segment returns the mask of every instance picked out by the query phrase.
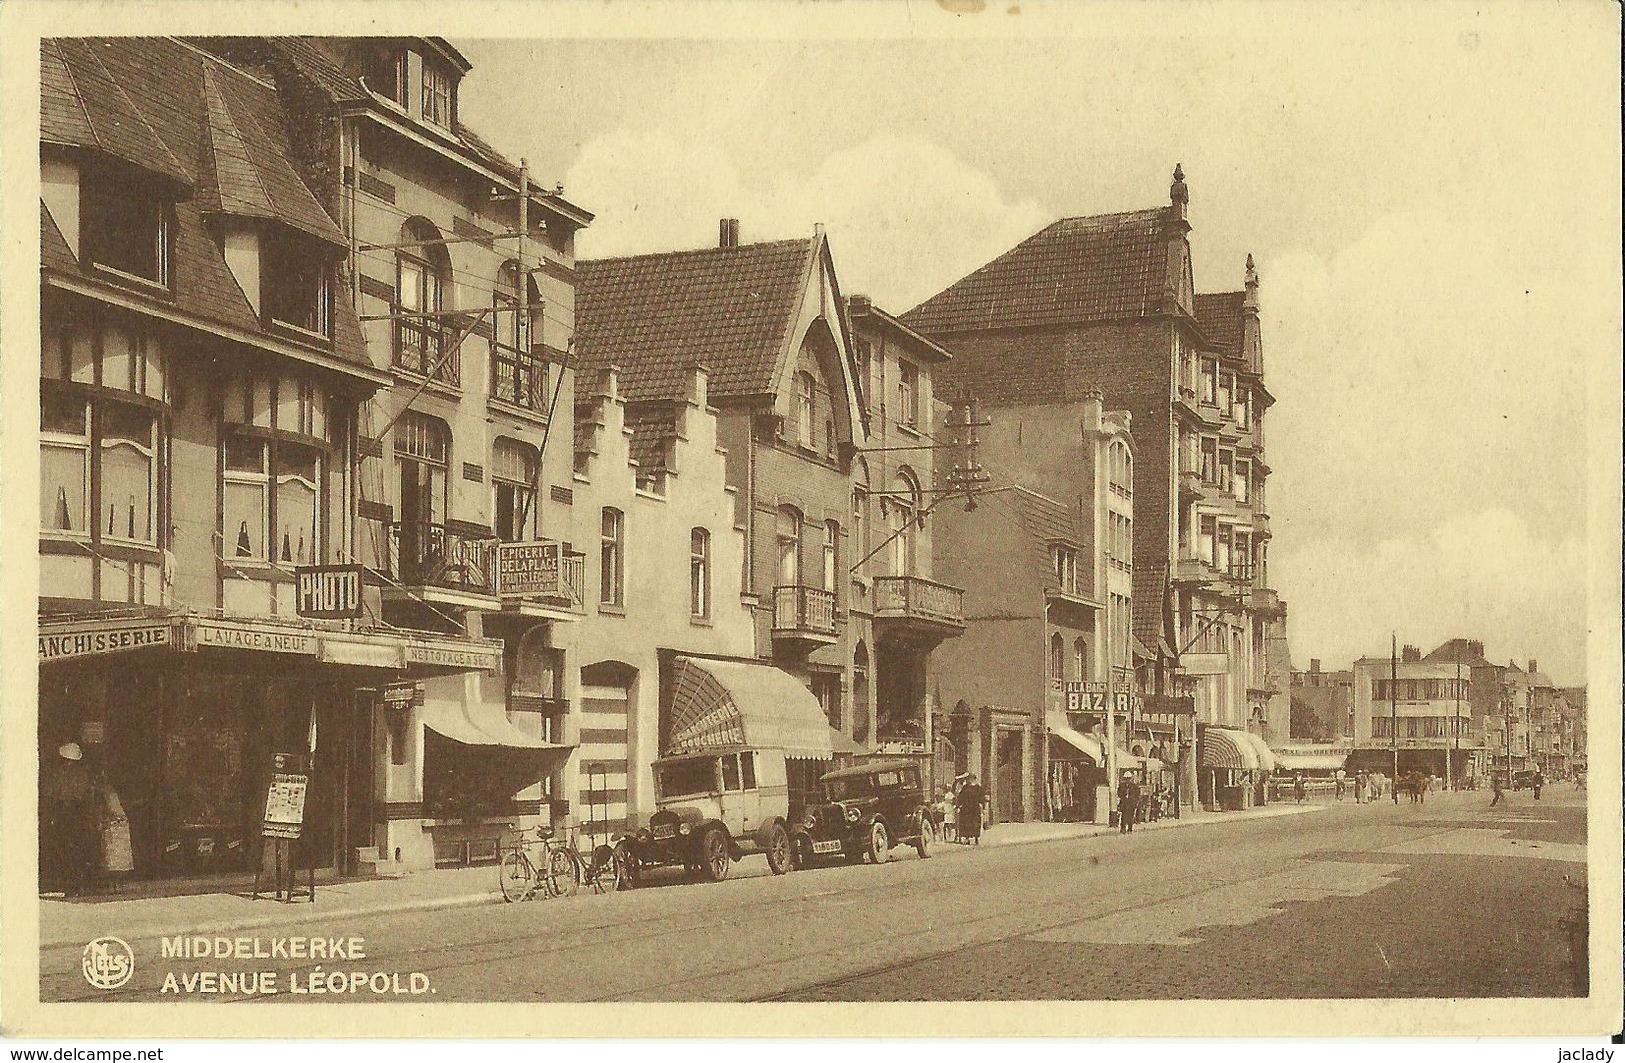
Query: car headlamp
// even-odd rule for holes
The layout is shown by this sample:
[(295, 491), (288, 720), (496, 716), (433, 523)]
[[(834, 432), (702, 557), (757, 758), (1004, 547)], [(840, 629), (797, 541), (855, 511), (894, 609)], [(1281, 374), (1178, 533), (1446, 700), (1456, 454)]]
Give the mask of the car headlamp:
[(844, 817), (847, 823), (854, 824), (858, 822), (861, 817), (861, 813), (859, 809), (855, 807), (847, 807), (844, 811)]
[(683, 822), (678, 825), (678, 831), (680, 835), (686, 836), (690, 834), (691, 829), (688, 823)]
[(804, 815), (803, 825), (806, 830), (812, 830), (817, 827), (818, 818), (815, 811), (810, 810)]

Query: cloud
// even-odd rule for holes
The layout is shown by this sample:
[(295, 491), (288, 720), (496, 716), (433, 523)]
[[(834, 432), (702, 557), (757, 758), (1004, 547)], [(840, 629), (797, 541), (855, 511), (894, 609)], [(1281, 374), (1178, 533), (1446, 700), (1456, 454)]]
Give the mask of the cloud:
[[(1507, 507), (1492, 507), (1454, 515), (1434, 527), (1365, 542), (1343, 537), (1308, 540), (1281, 539), (1272, 544), (1271, 575), (1289, 604), (1289, 633), (1297, 667), (1318, 656), (1334, 668), (1362, 655), (1387, 653), (1388, 632), (1427, 651), (1452, 636), (1484, 640), (1488, 654), (1498, 660), (1537, 658), (1543, 671), (1565, 685), (1585, 680), (1587, 547), (1582, 533), (1544, 534)], [(1312, 594), (1314, 608), (1303, 608)]]
[(738, 217), (745, 242), (810, 236), (815, 222), (826, 225), (844, 291), (868, 293), (886, 308), (903, 311), (1012, 246), (1050, 220), (1050, 212), (1033, 200), (1010, 201), (993, 178), (930, 140), (880, 133), (827, 155), (807, 174), (782, 172), (762, 183), (750, 183), (712, 140), (679, 138), (667, 132), (620, 130), (586, 143), (568, 173), (566, 187), (590, 188), (597, 221), (581, 234), (578, 252), (585, 258), (707, 246), (715, 241), (719, 217)]

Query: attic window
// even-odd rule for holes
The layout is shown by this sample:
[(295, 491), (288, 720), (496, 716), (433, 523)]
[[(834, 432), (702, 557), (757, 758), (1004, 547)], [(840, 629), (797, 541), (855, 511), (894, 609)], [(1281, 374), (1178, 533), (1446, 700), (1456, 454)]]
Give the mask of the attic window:
[(367, 87), (376, 93), (402, 106), (406, 106), (407, 64), (406, 53), (402, 52), (380, 53), (368, 63), (363, 77)]
[(449, 129), (452, 124), (452, 84), (450, 75), (442, 68), (425, 58), (422, 63), (422, 114), (425, 121)]
[(264, 270), (262, 276), (262, 298), (266, 317), (274, 325), (328, 339), (332, 331), (331, 312), (330, 267), (316, 241), (284, 230), (266, 233), (264, 245)]
[(171, 244), (170, 207), (153, 182), (143, 179), (132, 170), (108, 170), (98, 171), (85, 185), (83, 237), (85, 256), (98, 268), (121, 277), (166, 287), (170, 284)]

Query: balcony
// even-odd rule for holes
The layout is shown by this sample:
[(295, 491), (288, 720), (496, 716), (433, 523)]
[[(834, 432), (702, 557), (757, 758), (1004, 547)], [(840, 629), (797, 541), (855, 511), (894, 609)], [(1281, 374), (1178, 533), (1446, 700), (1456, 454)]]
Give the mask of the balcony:
[[(388, 574), (392, 580), (427, 597), (456, 602), (473, 595), (486, 599), (495, 599), (494, 566), (496, 539), (486, 532), (472, 533), (441, 524), (422, 522), (395, 522), (389, 525)], [(432, 593), (451, 592), (450, 596)]]
[(963, 634), (964, 628), (964, 589), (913, 576), (884, 576), (875, 578), (873, 606), (877, 638), (918, 643), (928, 648), (946, 638)]
[(567, 699), (545, 696), (515, 690), (509, 693), (508, 708), (509, 715), (522, 730), (552, 744), (572, 746), (579, 744), (579, 720), (570, 713), (570, 704)]
[(1203, 492), (1203, 485), (1201, 475), (1198, 471), (1186, 470), (1179, 473), (1179, 491), (1182, 501), (1190, 501), (1201, 497)]
[(783, 644), (794, 650), (832, 644), (836, 641), (838, 626), (835, 595), (832, 591), (807, 586), (779, 586), (774, 589), (774, 609), (772, 635), (776, 645)]
[(452, 344), (457, 335), (447, 324), (435, 319), (398, 319), (395, 323), (393, 363), (395, 368), (452, 388), (460, 388), (460, 351)]
[(584, 613), (584, 589), (585, 555), (578, 553), (562, 553), (559, 559), (556, 582), (539, 590), (527, 590), (517, 593), (505, 588), (506, 575), (499, 573), (496, 582), (502, 599), (503, 611), (521, 616), (569, 620), (576, 619)]
[(1176, 564), (1173, 575), (1174, 582), (1189, 584), (1206, 584), (1222, 581), (1225, 577), (1221, 572), (1208, 562), (1198, 557), (1185, 556), (1179, 559)]
[(1275, 589), (1264, 587), (1255, 587), (1245, 591), (1245, 601), (1248, 609), (1268, 616), (1280, 616), (1285, 614), (1285, 607)]
[(491, 378), (491, 398), (495, 401), (524, 410), (545, 417), (549, 411), (550, 392), (549, 387), (550, 361), (535, 351), (524, 351), (498, 342), (492, 346)]

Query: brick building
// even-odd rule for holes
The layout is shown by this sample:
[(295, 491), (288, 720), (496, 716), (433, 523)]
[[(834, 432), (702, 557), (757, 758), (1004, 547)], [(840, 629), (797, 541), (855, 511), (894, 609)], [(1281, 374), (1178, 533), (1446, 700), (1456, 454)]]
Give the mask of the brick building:
[(1267, 556), (1270, 537), (1262, 424), (1273, 399), (1264, 385), (1257, 276), (1249, 261), (1243, 290), (1197, 296), (1188, 240), (1188, 188), (1176, 168), (1168, 207), (1057, 221), (904, 315), (909, 325), (951, 347), (957, 357), (943, 370), (943, 387), (975, 395), (996, 425), (1004, 412), (1075, 403), (1096, 389), (1132, 416), (1137, 445), (1133, 527), (1133, 630), (1171, 686), (1194, 698), (1199, 727), (1226, 731), (1198, 751), (1204, 801), (1212, 806), (1254, 799), (1272, 759), (1264, 740), (1269, 720), (1286, 714), (1273, 704), (1288, 698), (1283, 605), (1268, 581)]

